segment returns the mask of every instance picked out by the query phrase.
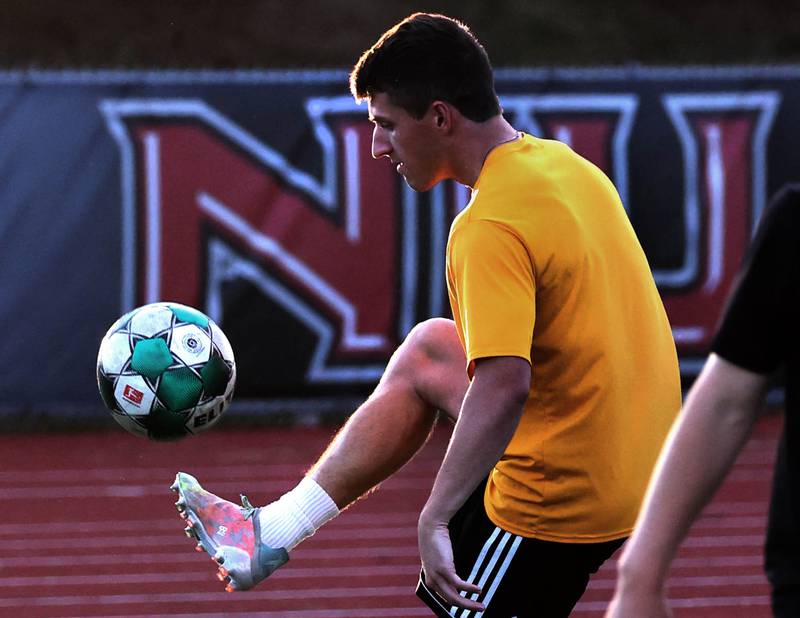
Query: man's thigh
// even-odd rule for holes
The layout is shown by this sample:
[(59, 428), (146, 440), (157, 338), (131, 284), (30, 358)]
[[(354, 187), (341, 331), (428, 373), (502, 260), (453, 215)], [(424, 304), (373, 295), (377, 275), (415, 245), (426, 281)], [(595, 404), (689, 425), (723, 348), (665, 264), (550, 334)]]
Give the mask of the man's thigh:
[[(463, 579), (481, 586), (482, 592), (477, 598), (488, 608), (482, 613), (483, 618), (551, 618), (568, 616), (586, 588), (590, 577), (623, 543), (624, 539), (604, 543), (582, 544), (556, 543), (521, 537), (505, 531), (494, 525), (485, 514), (482, 484), (452, 520), (450, 526), (457, 572)], [(416, 594), (433, 610), (436, 616), (447, 617), (474, 618), (475, 613), (465, 610), (456, 611), (427, 587), (422, 572)]]

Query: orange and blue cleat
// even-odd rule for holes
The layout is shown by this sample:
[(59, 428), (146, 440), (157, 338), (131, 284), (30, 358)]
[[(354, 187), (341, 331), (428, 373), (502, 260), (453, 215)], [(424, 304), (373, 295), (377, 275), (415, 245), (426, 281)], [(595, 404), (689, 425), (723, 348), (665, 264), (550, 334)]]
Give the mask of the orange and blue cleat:
[(252, 507), (246, 496), (241, 495), (242, 507), (227, 501), (203, 489), (195, 478), (180, 471), (170, 489), (179, 493), (179, 499), (175, 504), (178, 511), (188, 524), (185, 531), (188, 536), (197, 540), (197, 551), (206, 551), (218, 565), (217, 577), (226, 585), (226, 590), (230, 592), (250, 589), (288, 561), (288, 552), (283, 548), (271, 548), (260, 541), (259, 509)]

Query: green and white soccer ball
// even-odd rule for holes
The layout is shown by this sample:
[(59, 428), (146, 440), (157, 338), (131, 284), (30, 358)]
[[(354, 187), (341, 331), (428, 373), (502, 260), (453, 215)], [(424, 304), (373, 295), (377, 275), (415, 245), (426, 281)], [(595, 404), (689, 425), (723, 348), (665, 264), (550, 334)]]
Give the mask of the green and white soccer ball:
[(101, 341), (97, 363), (97, 380), (102, 399), (116, 421), (131, 433), (157, 440), (177, 439), (207, 430), (217, 422), (232, 399), (236, 376), (236, 369), (233, 351), (223, 331), (206, 315), (194, 308), (171, 302), (160, 302), (142, 306), (124, 315), (113, 324)]

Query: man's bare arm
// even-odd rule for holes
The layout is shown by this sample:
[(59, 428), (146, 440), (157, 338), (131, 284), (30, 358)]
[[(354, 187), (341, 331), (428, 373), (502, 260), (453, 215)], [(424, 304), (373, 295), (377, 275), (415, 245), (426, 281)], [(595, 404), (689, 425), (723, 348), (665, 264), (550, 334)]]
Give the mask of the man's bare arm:
[(669, 567), (679, 546), (697, 515), (712, 497), (733, 464), (757, 417), (768, 380), (766, 376), (743, 369), (712, 353), (693, 387), (660, 455), (634, 532), (627, 544), (620, 561), (617, 592), (606, 616), (668, 616), (664, 600), (664, 587)]
[(472, 382), (466, 395), (445, 457), (439, 471), (430, 497), (420, 516), (419, 529), (420, 553), (428, 584), (451, 603), (472, 609), (480, 609), (479, 605), (459, 595), (459, 591), (476, 592), (478, 587), (467, 585), (455, 574), (447, 525), (450, 519), (487, 475), (503, 454), (519, 422), (530, 387), (530, 366), (525, 359), (514, 357), (494, 357), (477, 361)]

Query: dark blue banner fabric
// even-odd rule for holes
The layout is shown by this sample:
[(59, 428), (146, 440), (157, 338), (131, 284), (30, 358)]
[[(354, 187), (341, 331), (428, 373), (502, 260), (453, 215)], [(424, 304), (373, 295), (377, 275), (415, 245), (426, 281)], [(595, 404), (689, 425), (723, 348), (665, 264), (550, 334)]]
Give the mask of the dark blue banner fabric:
[[(371, 129), (365, 105), (357, 105), (348, 93), (346, 71), (320, 72), (0, 73), (0, 329), (0, 411), (85, 409), (87, 415), (100, 413), (93, 371), (100, 337), (117, 317), (133, 307), (160, 300), (177, 301), (204, 310), (223, 327), (233, 345), (239, 370), (237, 400), (254, 402), (253, 409), (329, 402), (363, 396), (375, 384), (393, 349), (417, 321), (449, 313), (444, 280), (444, 248), (451, 219), (469, 200), (469, 189), (447, 182), (422, 195), (407, 188), (388, 162), (370, 158)], [(646, 252), (669, 314), (685, 375), (696, 374), (753, 229), (770, 196), (784, 183), (800, 179), (795, 110), (800, 109), (800, 67), (670, 69), (500, 70), (496, 83), (507, 118), (520, 130), (565, 142), (603, 169), (614, 180)]]

